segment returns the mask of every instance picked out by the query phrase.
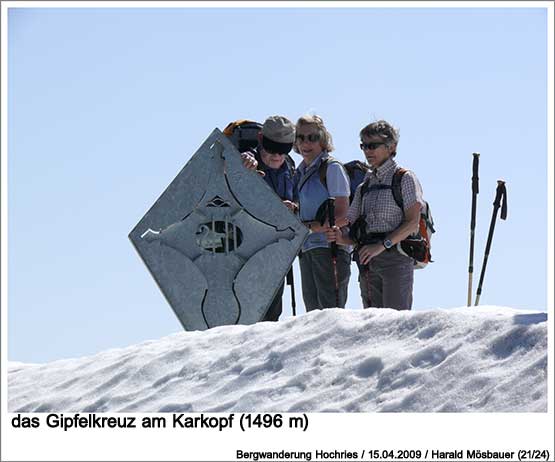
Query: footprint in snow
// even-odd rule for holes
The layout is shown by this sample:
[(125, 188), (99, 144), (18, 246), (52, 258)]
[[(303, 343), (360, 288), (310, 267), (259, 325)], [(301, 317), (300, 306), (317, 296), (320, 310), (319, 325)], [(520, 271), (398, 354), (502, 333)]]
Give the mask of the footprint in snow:
[(367, 378), (380, 373), (384, 367), (383, 361), (378, 357), (371, 357), (362, 361), (358, 366), (356, 370), (356, 376), (363, 378)]
[(431, 346), (426, 348), (425, 348), (412, 356), (410, 359), (410, 363), (413, 367), (426, 368), (430, 368), (435, 366), (439, 364), (444, 361), (447, 356), (447, 354), (443, 348), (439, 346)]

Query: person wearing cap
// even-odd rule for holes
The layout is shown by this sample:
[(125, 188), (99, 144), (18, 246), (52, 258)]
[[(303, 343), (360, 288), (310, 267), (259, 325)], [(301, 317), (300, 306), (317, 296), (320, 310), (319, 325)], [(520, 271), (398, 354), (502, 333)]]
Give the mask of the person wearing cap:
[[(329, 227), (327, 220), (323, 226), (317, 219), (318, 212), (329, 197), (335, 197), (335, 217), (337, 222), (344, 222), (349, 207), (350, 185), (349, 177), (340, 163), (329, 159), (329, 153), (334, 149), (331, 135), (326, 128), (321, 117), (313, 115), (299, 117), (296, 126), (296, 138), (294, 150), (304, 158), (296, 171), (296, 192), (298, 196), (300, 218), (311, 231), (304, 243), (299, 256), (302, 284), (303, 299), (307, 312), (318, 309), (338, 307), (344, 308), (346, 303), (351, 261), (349, 245), (338, 245), (336, 258), (332, 258), (332, 251), (325, 232)], [(325, 185), (320, 178), (320, 168), (323, 162), (327, 163)]]
[(268, 184), (281, 199), (286, 206), (293, 212), (297, 211), (298, 207), (294, 201), (293, 192), (293, 180), (295, 165), (293, 160), (288, 154), (292, 150), (295, 139), (295, 126), (290, 120), (283, 116), (275, 115), (266, 119), (259, 134), (259, 145), (255, 153), (255, 158), (258, 162), (258, 169), (264, 173), (264, 179)]
[[(259, 170), (270, 187), (280, 198), (284, 204), (293, 212), (297, 211), (298, 207), (294, 200), (294, 186), (293, 179), (295, 166), (292, 158), (288, 155), (292, 148), (295, 140), (295, 126), (290, 120), (283, 116), (275, 115), (267, 118), (264, 123), (258, 136), (258, 146), (252, 153), (248, 151), (242, 154), (244, 164), (247, 168)], [(283, 282), (262, 321), (278, 321), (282, 311), (282, 298), (284, 290)], [(244, 155), (251, 156), (251, 163), (247, 165), (248, 159)]]
[[(348, 226), (340, 230), (341, 224), (328, 231), (328, 240), (340, 243), (357, 245), (360, 265), (364, 272), (360, 274), (361, 291), (365, 291), (368, 305), (377, 308), (385, 307), (400, 310), (410, 310), (412, 306), (414, 264), (413, 259), (399, 252), (396, 245), (418, 229), (421, 208), (425, 205), (420, 183), (412, 171), (407, 170), (400, 181), (403, 209), (397, 205), (391, 189), (383, 186), (392, 184), (394, 173), (400, 168), (394, 159), (396, 155), (399, 138), (399, 131), (387, 121), (379, 120), (364, 127), (360, 133), (361, 142), (360, 146), (371, 168), (364, 181), (357, 189), (347, 215)], [(350, 228), (358, 228), (363, 231), (349, 233)], [(363, 189), (365, 182), (367, 186)]]

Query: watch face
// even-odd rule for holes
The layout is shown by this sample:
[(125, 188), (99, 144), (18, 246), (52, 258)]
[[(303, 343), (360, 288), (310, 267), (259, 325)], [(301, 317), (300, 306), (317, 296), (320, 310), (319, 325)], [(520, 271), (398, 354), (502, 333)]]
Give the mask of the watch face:
[(388, 240), (384, 240), (383, 244), (386, 249), (390, 249), (393, 245), (391, 241), (392, 240), (386, 239)]

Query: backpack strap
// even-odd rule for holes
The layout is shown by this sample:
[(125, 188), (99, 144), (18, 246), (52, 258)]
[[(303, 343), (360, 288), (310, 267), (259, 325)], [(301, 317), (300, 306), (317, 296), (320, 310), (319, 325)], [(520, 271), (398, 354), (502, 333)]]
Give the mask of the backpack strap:
[(403, 175), (408, 171), (403, 168), (398, 168), (393, 175), (391, 187), (393, 196), (396, 203), (404, 214), (404, 203), (402, 195), (401, 184), (402, 179)]
[(324, 186), (327, 190), (327, 174), (328, 162), (329, 158), (325, 158), (327, 159), (323, 159), (319, 167), (318, 172), (320, 181)]
[(330, 155), (324, 158), (319, 166), (318, 171), (320, 181), (327, 190), (327, 171), (329, 163), (335, 163), (340, 165), (346, 173), (350, 181), (351, 177), (345, 166), (342, 162)]
[(296, 167), (294, 159), (289, 155), (291, 154), (286, 154), (285, 156), (285, 160), (292, 178), (294, 174)]
[(363, 183), (361, 189), (361, 208), (362, 206), (362, 201), (367, 193), (370, 191), (377, 190), (391, 189), (395, 201), (398, 207), (404, 212), (404, 203), (402, 195), (401, 184), (402, 179), (403, 175), (408, 171), (403, 168), (399, 168), (394, 172), (391, 185), (383, 184), (375, 184), (370, 186), (368, 177)]
[[(318, 171), (319, 179), (322, 185), (327, 189), (327, 178), (326, 180), (327, 175), (328, 163), (336, 163), (340, 165), (344, 168), (343, 164), (340, 161), (329, 155), (323, 159), (318, 167)], [(310, 176), (311, 177), (317, 172), (313, 171), (308, 177), (298, 184), (298, 190), (300, 191)]]
[(362, 184), (361, 191), (361, 207), (362, 205), (362, 201), (369, 190), (369, 180), (367, 177)]
[(329, 162), (333, 163), (337, 163), (341, 164), (338, 160), (333, 157), (329, 155), (327, 156), (329, 157), (324, 158), (321, 163), (318, 169), (319, 178), (324, 187), (327, 189), (327, 172)]

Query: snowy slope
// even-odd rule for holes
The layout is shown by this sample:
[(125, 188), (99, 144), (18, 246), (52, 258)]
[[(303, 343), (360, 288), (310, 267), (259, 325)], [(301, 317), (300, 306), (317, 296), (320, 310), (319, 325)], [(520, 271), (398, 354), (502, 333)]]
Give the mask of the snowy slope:
[(547, 314), (496, 307), (465, 308), (404, 312), (385, 309), (319, 311), (275, 323), (260, 323), (250, 326), (226, 326), (202, 332), (183, 332), (122, 349), (107, 350), (93, 356), (38, 364), (9, 363), (9, 412), (151, 412), (246, 412), (250, 411), (301, 412), (450, 412), (547, 411)]

